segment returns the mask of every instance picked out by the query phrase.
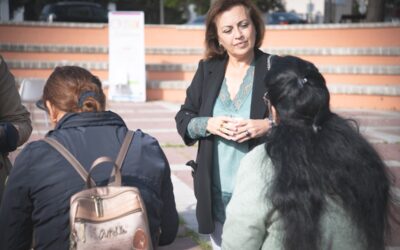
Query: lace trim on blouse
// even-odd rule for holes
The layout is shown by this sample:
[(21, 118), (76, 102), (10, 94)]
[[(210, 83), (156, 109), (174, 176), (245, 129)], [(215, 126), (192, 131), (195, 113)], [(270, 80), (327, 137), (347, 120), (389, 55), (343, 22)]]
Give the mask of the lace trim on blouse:
[(232, 101), (230, 97), (230, 96), (226, 82), (226, 78), (224, 78), (220, 92), (219, 97), (224, 106), (228, 109), (231, 109), (233, 106), (235, 111), (239, 110), (242, 105), (245, 101), (251, 91), (253, 86), (254, 70), (254, 65), (252, 64), (247, 71), (242, 83), (240, 87), (238, 92)]

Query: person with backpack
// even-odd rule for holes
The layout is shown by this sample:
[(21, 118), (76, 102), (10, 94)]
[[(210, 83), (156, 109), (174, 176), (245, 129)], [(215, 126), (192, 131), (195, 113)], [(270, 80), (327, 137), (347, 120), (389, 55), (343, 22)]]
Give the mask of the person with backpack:
[(240, 165), (232, 198), (227, 208), (227, 218), (223, 228), (222, 248), (227, 250), (232, 249), (251, 250), (255, 249), (314, 250), (320, 249), (341, 250), (347, 249), (358, 250), (384, 250), (388, 228), (389, 205), (391, 201), (389, 176), (384, 163), (377, 152), (360, 133), (354, 120), (345, 119), (330, 110), (330, 95), (324, 78), (313, 64), (297, 57), (290, 56), (276, 57), (272, 61), (271, 74), (264, 80), (267, 90), (264, 96), (265, 105), (270, 110), (271, 120), (275, 124), (267, 135), (264, 144), (258, 146), (243, 158)]
[[(44, 140), (30, 142), (17, 157), (9, 178), (0, 212), (0, 249), (29, 249), (32, 245), (33, 249), (69, 249), (70, 231), (69, 224), (70, 198), (85, 188), (86, 184), (71, 164), (56, 150)], [(116, 159), (128, 129), (121, 117), (110, 111), (105, 111), (105, 99), (100, 80), (85, 69), (74, 66), (56, 67), (47, 81), (43, 93), (42, 104), (49, 114), (50, 120), (55, 127), (45, 136), (57, 141), (69, 151), (81, 164), (87, 172), (94, 161), (103, 156)], [(157, 140), (146, 133), (136, 129), (121, 168), (123, 186), (133, 186), (138, 188), (145, 205), (153, 246), (170, 244), (175, 239), (178, 228), (178, 216), (176, 208), (169, 164)], [(104, 186), (111, 180), (112, 164), (107, 163), (91, 172), (92, 178), (98, 186)], [(118, 233), (109, 231), (102, 234), (106, 237), (113, 237), (125, 231), (117, 224)]]

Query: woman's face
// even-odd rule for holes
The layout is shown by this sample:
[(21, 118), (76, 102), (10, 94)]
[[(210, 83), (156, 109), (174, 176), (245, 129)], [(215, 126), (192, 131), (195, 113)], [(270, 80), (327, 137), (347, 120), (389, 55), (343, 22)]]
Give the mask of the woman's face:
[(218, 15), (215, 19), (215, 24), (217, 28), (218, 38), (219, 42), (226, 50), (229, 56), (241, 59), (251, 55), (253, 51), (255, 43), (255, 28), (250, 16), (243, 5), (237, 5), (226, 11)]

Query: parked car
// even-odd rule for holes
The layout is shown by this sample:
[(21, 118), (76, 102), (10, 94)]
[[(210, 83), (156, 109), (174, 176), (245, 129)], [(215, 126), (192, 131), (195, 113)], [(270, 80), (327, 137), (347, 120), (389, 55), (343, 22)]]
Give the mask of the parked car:
[(43, 8), (39, 20), (43, 21), (52, 22), (78, 22), (101, 23), (108, 23), (108, 11), (100, 5), (95, 3), (87, 2), (58, 2), (56, 3), (46, 4)]
[[(272, 24), (270, 25), (279, 24), (303, 24), (307, 23), (307, 21), (301, 18), (301, 17), (294, 13), (288, 12), (274, 12), (266, 15), (266, 21), (265, 19), (266, 24)], [(201, 15), (202, 16), (198, 16), (194, 19), (184, 24), (187, 25), (205, 25), (205, 16)]]
[(307, 23), (307, 21), (301, 18), (301, 17), (294, 13), (290, 12), (275, 12), (267, 14), (266, 22), (268, 25), (285, 24), (303, 24)]

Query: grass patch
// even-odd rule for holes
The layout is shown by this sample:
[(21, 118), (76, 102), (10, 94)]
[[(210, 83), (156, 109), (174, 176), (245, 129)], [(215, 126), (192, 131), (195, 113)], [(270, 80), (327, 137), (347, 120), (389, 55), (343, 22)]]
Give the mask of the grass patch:
[(200, 238), (198, 233), (194, 232), (193, 230), (187, 229), (186, 233), (185, 234), (186, 237), (189, 237), (195, 242), (199, 245), (202, 250), (212, 250), (212, 247), (210, 246), (208, 242)]
[(183, 234), (182, 235), (178, 235), (178, 237), (188, 237), (192, 240), (197, 244), (199, 245), (202, 250), (212, 250), (212, 248), (208, 242), (208, 241), (201, 239), (198, 233), (190, 229), (185, 226), (186, 224), (185, 220), (180, 216), (179, 217), (179, 223), (180, 227), (184, 227), (185, 230)]
[(179, 225), (181, 226), (186, 225), (186, 223), (184, 219), (180, 216), (179, 217)]
[(182, 148), (186, 146), (183, 144), (178, 144), (164, 143), (166, 144), (162, 144), (161, 147), (164, 148)]
[(195, 144), (190, 146), (186, 146), (185, 144), (177, 144), (169, 143), (161, 144), (161, 147), (164, 148), (180, 148), (189, 147), (193, 147), (197, 148), (198, 147), (198, 143), (196, 142)]

